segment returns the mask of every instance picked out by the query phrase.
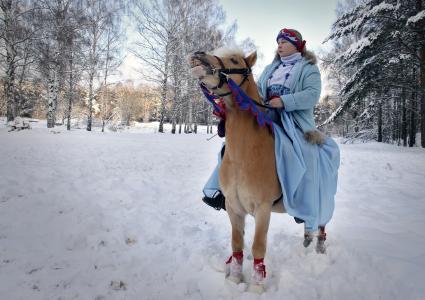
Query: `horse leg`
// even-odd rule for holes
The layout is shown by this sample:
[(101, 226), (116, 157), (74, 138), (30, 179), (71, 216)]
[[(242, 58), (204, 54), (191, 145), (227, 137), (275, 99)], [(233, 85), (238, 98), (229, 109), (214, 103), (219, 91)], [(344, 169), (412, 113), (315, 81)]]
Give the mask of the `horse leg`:
[(266, 276), (266, 268), (264, 264), (264, 259), (266, 251), (267, 233), (268, 231), (271, 213), (271, 205), (267, 203), (258, 206), (255, 210), (255, 231), (254, 240), (252, 248), (252, 252), (254, 257), (254, 267), (252, 275), (251, 283), (249, 287), (250, 292), (260, 293), (264, 292), (264, 284)]
[(243, 253), (244, 239), (243, 237), (245, 224), (245, 215), (242, 216), (237, 214), (233, 211), (231, 207), (228, 207), (227, 211), (228, 213), (232, 228), (232, 246), (233, 254), (229, 258), (226, 263), (226, 278), (236, 283), (240, 283), (242, 280)]
[(317, 242), (316, 247), (316, 252), (322, 254), (326, 253), (326, 248), (325, 244), (326, 238), (325, 225), (321, 226), (319, 226), (319, 230)]

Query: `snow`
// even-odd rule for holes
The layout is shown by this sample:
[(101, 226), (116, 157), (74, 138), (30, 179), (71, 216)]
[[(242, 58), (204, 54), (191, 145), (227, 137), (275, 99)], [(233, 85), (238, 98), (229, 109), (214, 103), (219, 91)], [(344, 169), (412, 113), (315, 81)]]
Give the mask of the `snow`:
[(382, 2), (377, 5), (373, 6), (368, 12), (367, 17), (372, 16), (378, 15), (380, 13), (390, 11), (394, 11), (400, 8), (400, 4), (394, 5), (389, 3), (383, 2)]
[[(0, 299), (286, 299), (422, 299), (425, 294), (425, 235), (424, 230), (425, 196), (425, 150), (420, 148), (406, 148), (377, 143), (341, 145), (341, 165), (335, 215), (328, 227), (327, 255), (320, 255), (302, 246), (303, 228), (287, 215), (273, 214), (269, 231), (266, 261), (268, 280), (265, 294), (259, 296), (246, 293), (247, 283), (236, 285), (224, 280), (224, 262), (230, 253), (230, 228), (227, 213), (207, 207), (201, 200), (201, 188), (215, 165), (216, 156), (222, 142), (217, 136), (208, 142), (206, 133), (177, 135), (153, 133), (137, 127), (118, 133), (87, 132), (83, 130), (67, 131), (61, 127), (49, 130), (35, 124), (32, 129), (12, 133), (0, 127)], [(244, 275), (249, 280), (252, 264), (250, 253), (254, 226), (253, 218), (247, 217)]]
[(344, 15), (340, 17), (336, 23), (334, 24), (332, 32), (324, 41), (325, 42), (336, 37), (346, 36), (349, 33), (357, 32), (367, 21), (383, 14), (396, 11), (400, 9), (400, 4), (395, 5), (384, 2), (382, 2), (374, 6), (369, 3), (362, 6), (360, 8), (356, 6), (353, 10), (348, 12)]
[(376, 41), (379, 36), (379, 33), (374, 32), (360, 39), (356, 42), (351, 45), (350, 46), (347, 50), (340, 54), (337, 58), (337, 60), (346, 60), (348, 61), (344, 64), (348, 64), (351, 63), (354, 57), (358, 54), (362, 52), (365, 48), (369, 47)]
[(406, 23), (407, 26), (412, 25), (413, 25), (418, 22), (425, 18), (425, 10), (419, 11), (416, 15), (409, 18)]

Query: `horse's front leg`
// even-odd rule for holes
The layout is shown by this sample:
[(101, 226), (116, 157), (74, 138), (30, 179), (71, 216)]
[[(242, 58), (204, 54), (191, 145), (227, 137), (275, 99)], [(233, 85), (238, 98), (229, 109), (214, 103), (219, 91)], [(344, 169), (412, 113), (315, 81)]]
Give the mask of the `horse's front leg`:
[(264, 290), (264, 284), (266, 276), (266, 268), (264, 263), (264, 259), (266, 251), (267, 236), (269, 225), (271, 213), (271, 203), (264, 203), (256, 207), (254, 214), (255, 220), (255, 231), (254, 240), (252, 248), (252, 252), (254, 257), (254, 267), (250, 286), (249, 291), (258, 293), (262, 293)]
[[(227, 205), (227, 213), (228, 213), (232, 228), (232, 246), (233, 254), (229, 258), (226, 263), (226, 278), (236, 283), (240, 283), (242, 280), (243, 253), (244, 239), (245, 215), (242, 215), (235, 213), (230, 205)], [(228, 198), (226, 203), (229, 203)]]

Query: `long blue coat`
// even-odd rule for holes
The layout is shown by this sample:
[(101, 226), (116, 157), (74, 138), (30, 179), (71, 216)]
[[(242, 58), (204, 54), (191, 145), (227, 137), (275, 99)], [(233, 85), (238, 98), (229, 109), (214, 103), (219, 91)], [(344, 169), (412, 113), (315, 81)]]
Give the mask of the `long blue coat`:
[[(330, 137), (326, 137), (324, 144), (320, 145), (308, 143), (303, 134), (316, 129), (313, 112), (314, 106), (319, 100), (321, 88), (320, 72), (317, 65), (304, 58), (295, 66), (291, 84), (290, 94), (282, 95), (281, 99), (284, 104), (284, 109), (269, 112), (275, 122), (274, 127), (276, 166), (283, 194), (283, 200), (285, 208), (290, 215), (305, 220), (305, 231), (316, 231), (319, 225), (326, 225), (331, 219), (334, 209), (334, 197), (336, 192), (338, 171), (340, 160), (339, 147)], [(259, 92), (262, 99), (266, 98), (267, 80), (280, 62), (277, 56), (271, 64), (266, 67), (257, 82)], [(221, 162), (221, 158), (219, 153), (219, 162), (204, 188), (204, 194), (210, 197), (219, 190), (218, 172)]]

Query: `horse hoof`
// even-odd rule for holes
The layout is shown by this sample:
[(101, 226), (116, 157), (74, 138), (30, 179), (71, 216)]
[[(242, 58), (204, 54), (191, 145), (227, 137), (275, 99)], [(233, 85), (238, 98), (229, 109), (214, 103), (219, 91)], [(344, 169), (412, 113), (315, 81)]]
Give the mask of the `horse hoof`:
[(243, 281), (243, 277), (241, 273), (240, 275), (228, 275), (226, 278), (226, 280), (228, 280), (236, 284), (238, 284), (242, 282)]
[(264, 292), (265, 292), (265, 288), (264, 285), (260, 284), (250, 284), (248, 288), (248, 292), (252, 293), (261, 294)]
[(226, 263), (226, 274), (225, 278), (237, 284), (239, 284), (242, 280), (242, 274), (243, 276), (242, 269), (243, 261), (242, 259), (238, 259), (232, 256), (231, 255)]

